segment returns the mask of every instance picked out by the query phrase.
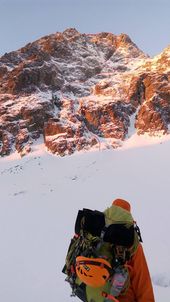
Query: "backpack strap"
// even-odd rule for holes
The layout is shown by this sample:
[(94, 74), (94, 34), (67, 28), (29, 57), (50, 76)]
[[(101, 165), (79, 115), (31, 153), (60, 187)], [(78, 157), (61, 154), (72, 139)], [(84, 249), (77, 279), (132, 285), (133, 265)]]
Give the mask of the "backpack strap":
[(140, 242), (143, 242), (141, 235), (140, 229), (135, 220), (134, 223), (134, 227), (137, 234)]

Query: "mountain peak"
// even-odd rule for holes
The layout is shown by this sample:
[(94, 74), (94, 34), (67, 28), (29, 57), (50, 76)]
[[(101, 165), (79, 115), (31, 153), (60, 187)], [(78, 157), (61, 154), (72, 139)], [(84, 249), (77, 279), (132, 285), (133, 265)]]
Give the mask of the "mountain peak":
[(67, 28), (63, 33), (63, 35), (69, 38), (70, 37), (72, 37), (80, 35), (80, 33), (74, 28)]
[(134, 46), (134, 44), (128, 35), (124, 33), (122, 33), (118, 36), (117, 37), (117, 43), (128, 44), (133, 44)]
[[(41, 38), (16, 51), (6, 54), (0, 58), (0, 153), (6, 155), (14, 149), (23, 154), (31, 150), (31, 145), (39, 136), (43, 134), (45, 144), (51, 152), (62, 155), (69, 154), (81, 149), (85, 150), (94, 147), (98, 148), (102, 143), (106, 147), (115, 147), (128, 137), (130, 125), (138, 133), (162, 131), (167, 134), (170, 121), (169, 94), (169, 47), (161, 54), (153, 59), (149, 59), (132, 41), (129, 36), (125, 34), (115, 35), (111, 33), (104, 32), (96, 34), (81, 34), (74, 28), (68, 28), (63, 33), (59, 32)], [(131, 119), (136, 114), (136, 120)]]

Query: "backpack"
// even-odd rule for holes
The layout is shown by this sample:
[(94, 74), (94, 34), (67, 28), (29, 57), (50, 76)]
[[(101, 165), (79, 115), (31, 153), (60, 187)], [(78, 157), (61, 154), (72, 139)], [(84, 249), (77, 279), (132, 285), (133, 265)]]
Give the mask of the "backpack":
[(126, 264), (131, 258), (135, 252), (140, 241), (142, 241), (139, 228), (134, 221), (130, 212), (116, 205), (112, 205), (103, 212), (87, 209), (79, 210), (77, 216), (75, 224), (75, 234), (70, 243), (66, 257), (65, 265), (63, 271), (67, 276), (65, 280), (69, 283), (72, 289), (72, 293), (71, 296), (76, 296), (85, 302), (103, 302), (118, 301), (118, 297), (123, 294), (126, 294), (130, 281), (128, 268)]

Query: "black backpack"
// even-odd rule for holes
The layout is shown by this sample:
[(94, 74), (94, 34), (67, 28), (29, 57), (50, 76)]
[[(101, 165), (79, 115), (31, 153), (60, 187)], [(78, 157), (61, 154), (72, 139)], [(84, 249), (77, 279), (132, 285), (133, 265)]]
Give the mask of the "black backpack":
[[(117, 297), (121, 294), (126, 291), (129, 285), (129, 274), (125, 264), (129, 261), (142, 238), (139, 239), (139, 228), (134, 224), (133, 220), (128, 223), (123, 221), (109, 224), (106, 225), (106, 213), (95, 211), (88, 209), (79, 210), (75, 224), (75, 234), (70, 243), (67, 254), (65, 265), (62, 272), (67, 275), (66, 280), (70, 285), (72, 289), (72, 296), (77, 296), (84, 302), (90, 301), (97, 302), (109, 301), (109, 297)], [(109, 273), (109, 278), (105, 281), (106, 285), (101, 288), (100, 293), (97, 298), (97, 300), (91, 298), (91, 293), (99, 291), (99, 289), (91, 288), (85, 283), (81, 281), (80, 276), (78, 278), (76, 269), (77, 267), (77, 260), (79, 256), (87, 257), (89, 259), (100, 259), (104, 259), (108, 261), (109, 265), (108, 269)], [(89, 260), (88, 264), (82, 262), (82, 274), (86, 274), (90, 268)], [(119, 280), (117, 288), (113, 283), (117, 282), (115, 280), (116, 275)], [(97, 261), (95, 265), (99, 265)], [(86, 271), (83, 271), (85, 267)]]

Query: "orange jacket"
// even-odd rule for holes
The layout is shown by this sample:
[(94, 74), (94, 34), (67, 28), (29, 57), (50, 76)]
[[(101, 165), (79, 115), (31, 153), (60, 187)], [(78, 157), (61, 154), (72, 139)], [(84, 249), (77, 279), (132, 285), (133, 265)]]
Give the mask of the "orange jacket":
[[(143, 249), (141, 244), (139, 244), (139, 245), (136, 252), (132, 258), (128, 263), (131, 268), (130, 273), (130, 286), (125, 295), (123, 296), (124, 295), (119, 296), (118, 301), (121, 302), (155, 302), (152, 285), (150, 275), (145, 257)], [(120, 207), (130, 212), (131, 212), (131, 208), (130, 203), (123, 199), (117, 198), (119, 199), (114, 200), (112, 204)]]
[(119, 302), (155, 302), (152, 285), (150, 275), (145, 257), (143, 249), (141, 244), (139, 244), (139, 245), (136, 252), (132, 258), (128, 263), (131, 267), (130, 272), (130, 286), (125, 295), (125, 296), (122, 295), (118, 298)]

